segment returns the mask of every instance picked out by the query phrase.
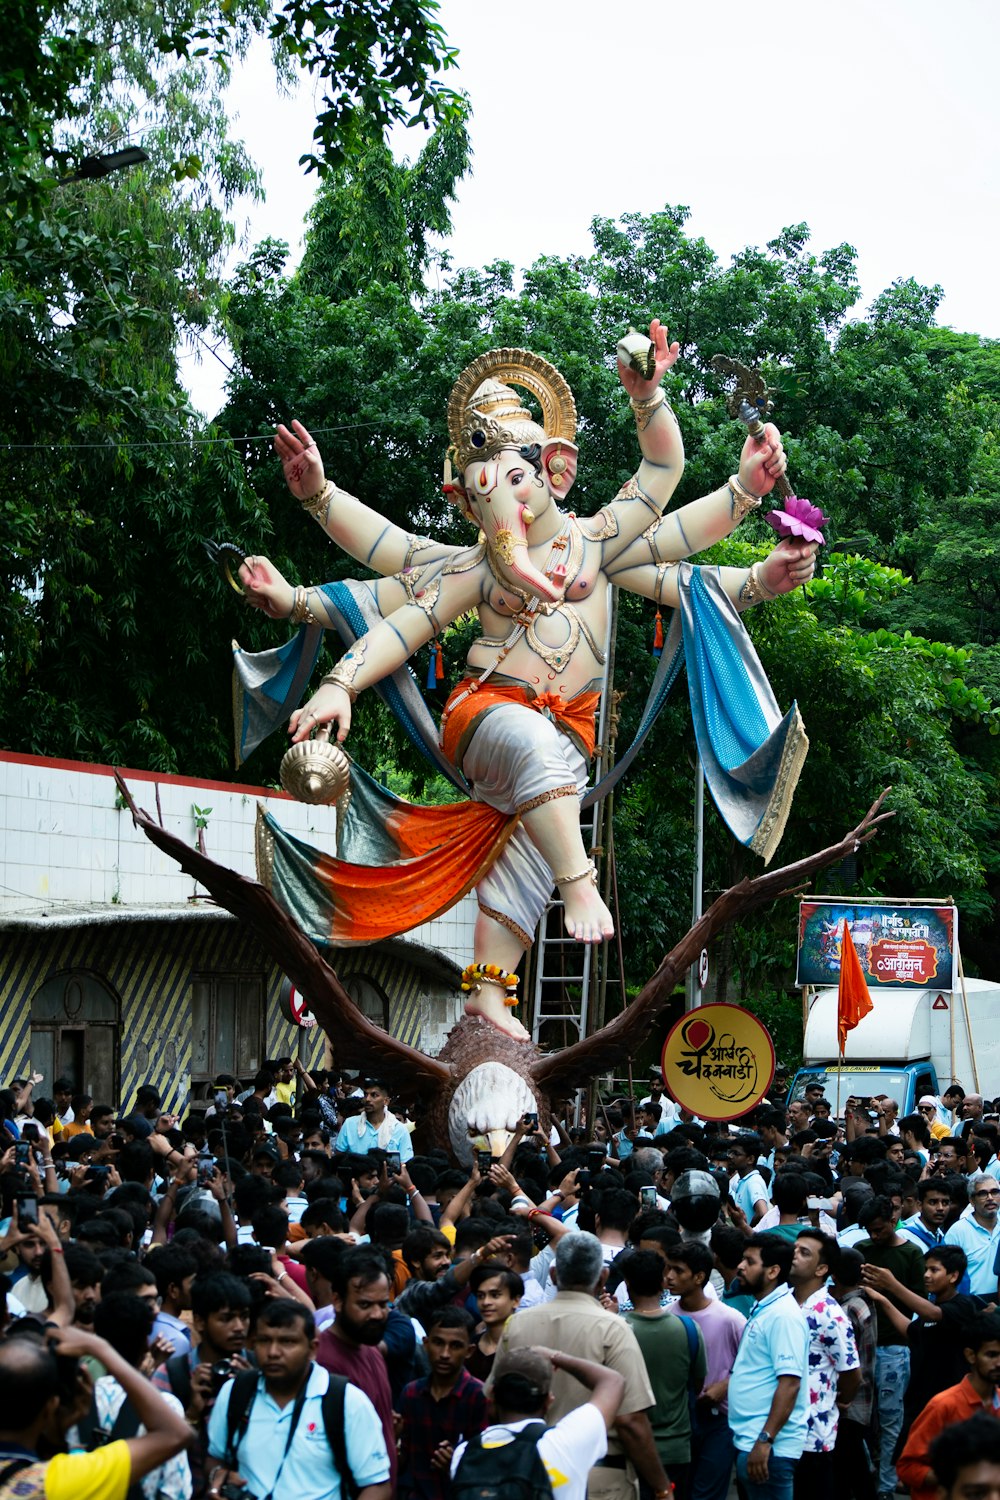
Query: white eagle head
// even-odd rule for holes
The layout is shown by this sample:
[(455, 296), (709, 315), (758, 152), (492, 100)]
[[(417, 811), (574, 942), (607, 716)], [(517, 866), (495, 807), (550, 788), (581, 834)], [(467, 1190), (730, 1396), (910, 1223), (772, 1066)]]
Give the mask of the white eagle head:
[(494, 1156), (501, 1156), (523, 1114), (538, 1111), (538, 1102), (525, 1077), (500, 1062), (486, 1062), (472, 1068), (459, 1083), (449, 1104), (448, 1115), (449, 1138), (456, 1157), (466, 1166), (472, 1168), (474, 1149), (489, 1149)]

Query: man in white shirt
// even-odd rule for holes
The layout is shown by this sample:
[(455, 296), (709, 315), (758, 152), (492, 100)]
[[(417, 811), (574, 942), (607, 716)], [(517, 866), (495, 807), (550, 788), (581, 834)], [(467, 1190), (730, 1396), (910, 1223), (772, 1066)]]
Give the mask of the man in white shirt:
[[(563, 1370), (590, 1391), (589, 1400), (537, 1435), (537, 1450), (550, 1480), (556, 1500), (585, 1500), (589, 1471), (606, 1456), (608, 1429), (613, 1425), (625, 1391), (624, 1376), (597, 1363), (554, 1350), (537, 1348), (516, 1349), (499, 1356), (493, 1371), (492, 1399), (496, 1422), (469, 1443), (461, 1443), (452, 1458), (451, 1471), (453, 1483), (470, 1445), (486, 1450), (502, 1449), (527, 1428), (538, 1429), (552, 1403), (551, 1384), (553, 1369)], [(502, 1457), (498, 1454), (491, 1467), (494, 1475), (502, 1472)]]

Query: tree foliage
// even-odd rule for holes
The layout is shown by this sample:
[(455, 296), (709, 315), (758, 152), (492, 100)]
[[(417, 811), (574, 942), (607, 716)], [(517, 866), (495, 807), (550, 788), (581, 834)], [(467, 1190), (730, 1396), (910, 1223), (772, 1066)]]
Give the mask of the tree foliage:
[[(998, 599), (993, 547), (1000, 370), (994, 345), (935, 326), (940, 290), (897, 281), (859, 318), (856, 254), (846, 243), (817, 255), (802, 224), (722, 263), (705, 240), (687, 234), (685, 208), (593, 222), (590, 253), (543, 257), (519, 274), (506, 262), (451, 271), (433, 292), (424, 281), (469, 151), (462, 118), (448, 116), (413, 163), (396, 163), (375, 132), (329, 175), (315, 203), (303, 267), (289, 277), (282, 244), (259, 244), (224, 287), (217, 282), (228, 195), (250, 172), (213, 110), (207, 62), (180, 69), (161, 163), (187, 161), (193, 148), (180, 126), (198, 117), (202, 147), (195, 178), (165, 180), (151, 165), (122, 191), (93, 185), (48, 198), (20, 243), (11, 228), (0, 278), (2, 368), (12, 397), (8, 435), (41, 432), (46, 450), (22, 450), (0, 493), (6, 591), (0, 734), (14, 747), (221, 776), (231, 774), (227, 640), (263, 648), (283, 633), (246, 611), (201, 560), (199, 538), (223, 535), (270, 556), (296, 582), (356, 574), (289, 498), (266, 436), (276, 421), (299, 416), (319, 440), (332, 478), (411, 530), (473, 539), (439, 489), (448, 394), (458, 370), (489, 346), (524, 345), (551, 359), (567, 376), (579, 406), (580, 477), (572, 500), (582, 514), (597, 509), (635, 468), (635, 426), (615, 374), (613, 349), (624, 327), (664, 314), (683, 351), (668, 380), (689, 457), (676, 504), (713, 489), (733, 471), (742, 435), (729, 418), (711, 359), (719, 352), (762, 367), (772, 388), (797, 487), (831, 515), (821, 574), (805, 594), (753, 611), (747, 622), (782, 705), (797, 697), (813, 744), (780, 855), (789, 859), (833, 841), (889, 781), (897, 817), (880, 837), (826, 883), (834, 892), (955, 895), (973, 956), (989, 964), (998, 874)], [(628, 979), (643, 980), (689, 920), (693, 759), (689, 711), (680, 688), (616, 801), (614, 834)], [(788, 908), (726, 933), (715, 962), (729, 995), (779, 1006), (791, 979), (793, 914)], [(223, 321), (237, 356), (225, 410), (208, 434), (198, 433), (178, 386), (172, 352), (178, 332)], [(621, 735), (631, 738), (651, 675), (652, 606), (622, 597), (615, 685), (622, 693)], [(430, 779), (375, 701), (360, 702), (351, 744), (361, 763), (422, 795)], [(706, 882), (709, 897), (753, 868), (754, 861), (708, 812)], [(765, 553), (771, 533), (758, 516), (712, 553), (713, 560), (746, 562)], [(240, 774), (256, 782), (274, 779), (282, 747), (274, 737)], [(453, 677), (473, 627), (459, 621), (443, 641)], [(231, 440), (195, 450), (163, 444), (228, 434)], [(379, 110), (359, 86), (351, 96), (377, 126)]]

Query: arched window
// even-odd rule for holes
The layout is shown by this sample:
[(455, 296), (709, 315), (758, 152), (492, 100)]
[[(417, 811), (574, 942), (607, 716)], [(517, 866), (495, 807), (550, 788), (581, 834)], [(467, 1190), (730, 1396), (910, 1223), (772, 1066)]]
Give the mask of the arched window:
[(388, 1033), (389, 1027), (390, 1001), (383, 988), (373, 979), (363, 973), (354, 972), (346, 975), (342, 979), (343, 987), (368, 1020), (381, 1027)]
[(75, 1091), (88, 1093), (99, 1103), (117, 1105), (119, 1082), (119, 1032), (120, 1010), (117, 996), (100, 976), (77, 968), (49, 978), (34, 995), (30, 1011), (31, 1039), (30, 1066), (43, 1074), (48, 1092), (56, 1078), (69, 1078)]

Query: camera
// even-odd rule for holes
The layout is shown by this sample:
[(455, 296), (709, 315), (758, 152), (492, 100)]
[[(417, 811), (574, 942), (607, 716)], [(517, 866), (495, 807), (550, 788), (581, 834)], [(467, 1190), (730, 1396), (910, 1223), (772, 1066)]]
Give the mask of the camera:
[(247, 1486), (239, 1484), (232, 1480), (228, 1480), (218, 1487), (217, 1493), (221, 1500), (257, 1500)]
[[(223, 1359), (212, 1363), (210, 1370), (211, 1387), (213, 1395), (217, 1396), (223, 1387), (233, 1374), (233, 1365), (231, 1360)], [(241, 1497), (245, 1495), (245, 1490), (240, 1488)]]
[(85, 1181), (97, 1183), (106, 1181), (110, 1173), (110, 1166), (106, 1164), (99, 1164), (89, 1166), (85, 1175)]

